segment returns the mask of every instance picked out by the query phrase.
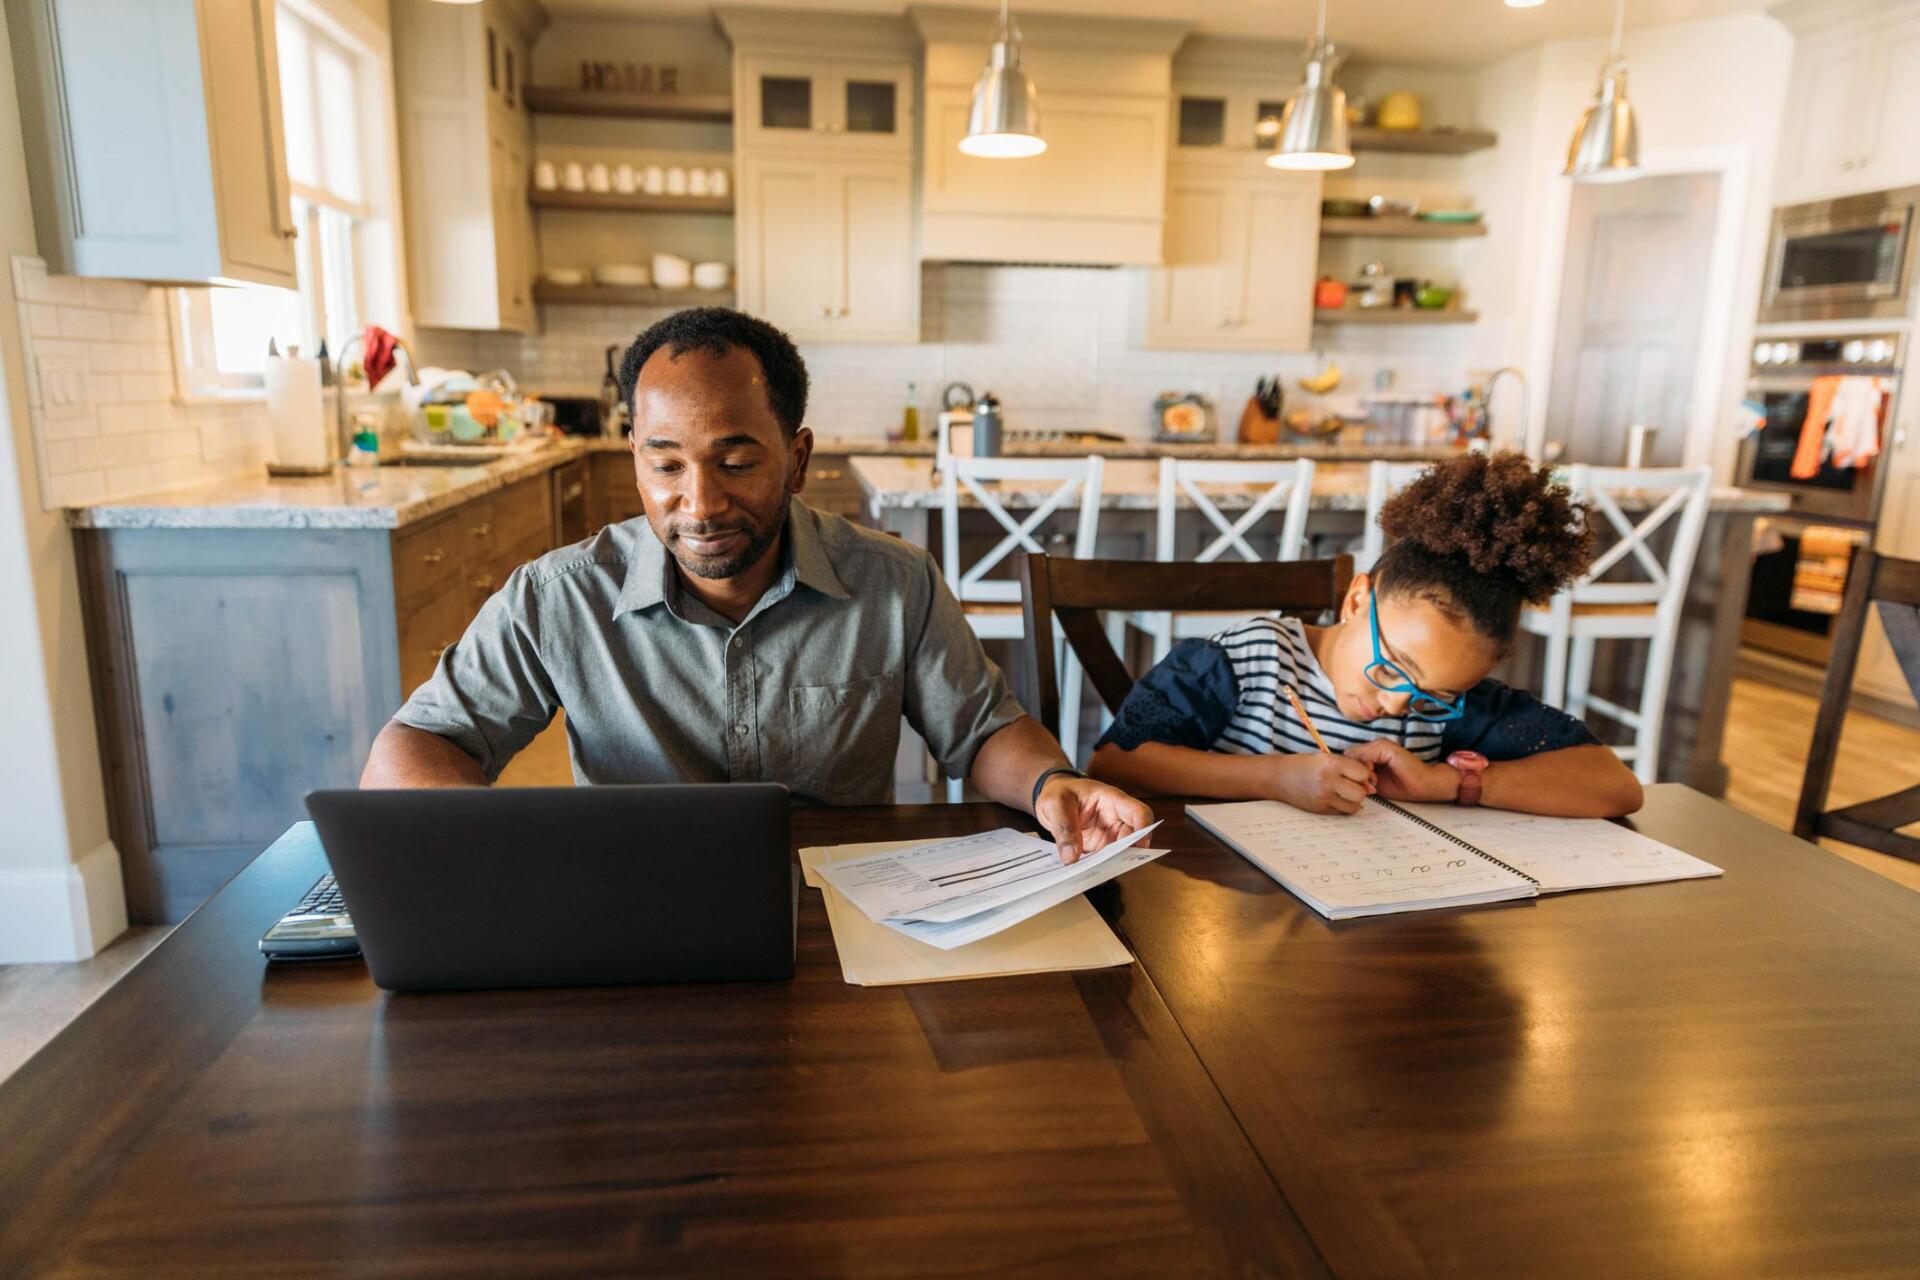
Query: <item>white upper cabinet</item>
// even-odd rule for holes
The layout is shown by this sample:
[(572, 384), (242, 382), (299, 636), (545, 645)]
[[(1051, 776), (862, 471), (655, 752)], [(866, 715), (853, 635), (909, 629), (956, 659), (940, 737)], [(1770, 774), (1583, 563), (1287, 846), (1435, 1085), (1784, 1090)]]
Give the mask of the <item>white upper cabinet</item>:
[(1796, 33), (1794, 64), (1781, 139), (1776, 191), (1780, 203), (1794, 203), (1920, 183), (1920, 130), (1914, 123), (1920, 110), (1920, 4), (1897, 0), (1890, 4), (1848, 9), (1848, 18), (1828, 4), (1806, 4), (1779, 11)]
[(736, 173), (739, 177), (735, 211), (738, 306), (804, 341), (911, 342), (919, 340), (920, 272), (914, 220), (914, 79), (911, 30), (902, 19), (826, 13), (720, 9), (716, 16), (734, 47)]
[(1176, 165), (1169, 187), (1165, 264), (1146, 272), (1146, 301), (1140, 344), (1147, 347), (1301, 352), (1310, 346), (1313, 281), (1317, 257), (1320, 186), (1318, 175), (1229, 170), (1219, 166)]
[(737, 79), (744, 99), (735, 117), (744, 148), (754, 150), (777, 147), (818, 148), (844, 154), (868, 152), (910, 154), (913, 143), (912, 64), (905, 60), (747, 55), (740, 59), (741, 71)]
[(922, 255), (931, 260), (1099, 264), (1150, 264), (1160, 262), (1166, 209), (1169, 99), (1173, 51), (1188, 28), (1185, 24), (1031, 14), (1021, 18), (1023, 66), (1036, 88), (1045, 153), (1027, 159), (984, 159), (961, 154), (973, 90), (988, 52), (994, 17), (986, 11), (914, 8), (909, 12), (925, 38), (921, 235)]
[(540, 10), (529, 3), (494, 0), (471, 6), (442, 4), (431, 0), (394, 0), (393, 9), (402, 167), (413, 319), (423, 327), (526, 332), (538, 327), (532, 287), (537, 256), (528, 198), (531, 133), (523, 99), (531, 42), (541, 23)]
[(61, 274), (163, 281), (241, 280), (290, 288), (295, 284), (294, 236), (280, 110), (273, 0), (116, 0), (6, 0), (39, 248), (53, 270)]

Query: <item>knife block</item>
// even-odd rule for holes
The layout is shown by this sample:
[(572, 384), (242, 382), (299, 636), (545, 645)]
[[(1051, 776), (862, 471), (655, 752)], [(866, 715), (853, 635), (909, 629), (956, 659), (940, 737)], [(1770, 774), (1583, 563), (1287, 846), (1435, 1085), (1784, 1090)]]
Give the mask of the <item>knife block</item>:
[(1277, 416), (1269, 416), (1261, 408), (1258, 397), (1250, 397), (1243, 410), (1237, 429), (1237, 439), (1240, 444), (1269, 445), (1279, 442), (1282, 424)]

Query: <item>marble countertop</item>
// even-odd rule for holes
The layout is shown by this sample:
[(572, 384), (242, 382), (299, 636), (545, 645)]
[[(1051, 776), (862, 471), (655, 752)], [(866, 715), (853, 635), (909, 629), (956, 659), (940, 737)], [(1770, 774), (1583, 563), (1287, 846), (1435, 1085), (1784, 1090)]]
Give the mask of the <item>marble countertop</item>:
[[(856, 455), (849, 465), (873, 509), (938, 510), (942, 500), (939, 482), (930, 460)], [(1104, 467), (1101, 507), (1105, 510), (1155, 510), (1158, 504), (1158, 463), (1146, 460), (1114, 459)], [(1358, 462), (1332, 462), (1316, 465), (1311, 510), (1365, 510), (1367, 467)], [(1714, 488), (1709, 509), (1718, 512), (1772, 512), (1785, 510), (1790, 503), (1786, 495), (1723, 486)], [(999, 482), (992, 486), (1009, 508), (1032, 508), (1047, 500), (1059, 486), (1049, 482)], [(1221, 510), (1246, 510), (1266, 494), (1266, 484), (1202, 486)], [(1623, 507), (1637, 507), (1629, 495), (1617, 495)], [(961, 505), (978, 506), (970, 495), (962, 492)], [(1182, 494), (1182, 506), (1193, 504)]]
[(589, 450), (581, 440), (565, 440), (473, 466), (389, 465), (372, 468), (335, 467), (329, 475), (310, 477), (270, 477), (263, 471), (177, 489), (67, 509), (69, 526), (88, 529), (393, 529), (409, 525), (584, 455)]

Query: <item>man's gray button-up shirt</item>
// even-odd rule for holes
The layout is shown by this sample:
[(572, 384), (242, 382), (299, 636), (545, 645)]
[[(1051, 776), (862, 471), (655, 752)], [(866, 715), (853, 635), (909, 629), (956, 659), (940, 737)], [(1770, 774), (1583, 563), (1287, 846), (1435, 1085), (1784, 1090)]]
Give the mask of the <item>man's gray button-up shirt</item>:
[(888, 803), (902, 716), (923, 736), (949, 776), (965, 776), (985, 739), (1024, 714), (997, 666), (988, 659), (927, 552), (795, 501), (791, 502), (780, 576), (737, 628), (680, 587), (678, 569), (643, 517), (624, 522), (517, 569), (396, 715), (402, 723), (449, 738), (479, 761), (490, 779), (564, 707), (575, 779), (582, 784), (759, 781), (784, 782), (800, 800), (840, 804)]

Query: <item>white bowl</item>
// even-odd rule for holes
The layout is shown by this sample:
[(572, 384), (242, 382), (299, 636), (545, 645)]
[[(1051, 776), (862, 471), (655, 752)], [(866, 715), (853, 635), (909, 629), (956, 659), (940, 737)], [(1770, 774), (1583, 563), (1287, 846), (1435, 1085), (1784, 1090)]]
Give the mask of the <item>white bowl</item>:
[(685, 259), (673, 254), (658, 253), (654, 255), (652, 262), (652, 275), (654, 284), (659, 288), (668, 289), (686, 288), (691, 282), (691, 264)]
[(595, 282), (602, 285), (625, 287), (644, 287), (650, 283), (651, 277), (647, 266), (638, 264), (601, 264), (593, 267), (592, 276)]
[(731, 270), (729, 264), (715, 261), (697, 263), (693, 266), (691, 275), (693, 286), (703, 290), (720, 290), (726, 288), (730, 279)]
[(552, 267), (545, 270), (543, 275), (546, 282), (557, 286), (570, 287), (584, 285), (587, 280), (587, 273), (584, 269), (565, 267)]

